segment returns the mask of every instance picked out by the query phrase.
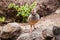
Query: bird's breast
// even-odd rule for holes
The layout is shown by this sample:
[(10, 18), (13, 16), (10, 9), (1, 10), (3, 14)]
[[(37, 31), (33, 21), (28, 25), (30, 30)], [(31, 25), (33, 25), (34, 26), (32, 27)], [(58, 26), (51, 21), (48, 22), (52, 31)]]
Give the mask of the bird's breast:
[(35, 15), (35, 16), (30, 15), (28, 18), (28, 22), (31, 24), (33, 24), (37, 23), (39, 19), (39, 15)]
[(34, 15), (36, 16), (30, 15), (29, 19), (33, 21), (35, 20), (39, 20), (39, 15)]

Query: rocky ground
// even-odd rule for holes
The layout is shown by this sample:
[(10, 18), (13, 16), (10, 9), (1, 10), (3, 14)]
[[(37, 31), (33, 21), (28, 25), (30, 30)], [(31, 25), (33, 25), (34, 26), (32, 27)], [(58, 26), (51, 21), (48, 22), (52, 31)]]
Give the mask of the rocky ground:
[[(29, 0), (27, 1), (27, 0), (25, 0), (25, 1), (24, 0), (21, 0), (21, 3), (20, 0), (0, 0), (0, 16), (3, 16), (7, 18), (7, 21), (9, 21), (8, 24), (5, 25), (4, 26), (0, 26), (0, 38), (1, 40), (58, 40), (59, 39), (60, 40), (59, 38), (60, 36), (59, 35), (60, 35), (60, 29), (59, 28), (60, 28), (60, 8), (58, 8), (60, 6), (60, 1), (59, 0), (44, 0), (42, 1), (42, 0), (36, 0), (38, 2), (38, 5), (37, 5), (37, 12), (41, 16), (40, 20), (38, 21), (38, 23), (35, 24), (36, 29), (32, 28), (33, 30), (32, 33), (30, 33), (30, 26), (29, 23), (16, 23), (14, 22), (14, 23), (9, 23), (10, 21), (9, 21), (10, 19), (14, 21), (13, 19), (13, 15), (15, 17), (15, 14), (16, 12), (15, 11), (13, 12), (11, 10), (9, 10), (9, 13), (7, 7), (9, 3), (13, 2), (14, 3), (20, 6), (20, 5), (24, 5), (25, 3), (28, 3), (30, 4), (35, 1), (34, 0), (32, 0), (31, 1)], [(12, 16), (10, 17), (11, 14), (14, 13)], [(59, 34), (59, 35), (56, 35), (56, 34)], [(20, 20), (20, 18), (18, 18)], [(57, 30), (55, 30), (57, 28)], [(50, 15), (47, 15), (50, 14)], [(5, 5), (3, 6), (3, 5)], [(57, 30), (59, 30), (57, 31)], [(24, 2), (23, 2), (24, 1)], [(57, 9), (58, 8), (58, 9)], [(10, 17), (10, 18), (9, 17)], [(15, 18), (16, 19), (16, 18)], [(58, 28), (57, 28), (58, 27)], [(56, 39), (55, 39), (56, 38)]]
[[(54, 12), (55, 13), (47, 16), (49, 16), (43, 17), (39, 20), (39, 22), (35, 25), (37, 29), (35, 30), (33, 29), (34, 31), (31, 34), (29, 33), (30, 27), (29, 24), (26, 23), (26, 24), (23, 23), (23, 24), (20, 24), (21, 25), (22, 31), (23, 34), (20, 35), (20, 37), (17, 40), (33, 40), (34, 39), (34, 40), (43, 40), (43, 37), (42, 36), (44, 36), (42, 35), (43, 30), (48, 29), (46, 31), (47, 34), (45, 36), (50, 36), (50, 37), (54, 37), (54, 34), (53, 34), (53, 28), (54, 26), (60, 27), (60, 12), (59, 12), (60, 10), (58, 8), (56, 12)], [(24, 24), (24, 25), (23, 25)], [(38, 28), (37, 28), (38, 27)], [(49, 40), (49, 39), (48, 39)], [(54, 39), (53, 40), (54, 40)]]
[[(60, 27), (60, 9), (58, 8), (54, 13), (51, 14), (51, 15), (48, 15), (48, 16), (42, 17), (40, 18), (40, 20), (38, 21), (38, 23), (35, 24), (35, 26), (37, 29), (32, 28), (33, 29), (33, 32), (32, 33), (30, 33), (30, 25), (28, 23), (18, 23), (19, 24), (19, 26), (16, 23), (13, 23), (13, 24), (7, 24), (6, 26), (0, 27), (0, 31), (2, 32), (0, 33), (1, 36), (0, 37), (2, 40), (9, 40), (10, 38), (11, 40), (52, 40), (53, 37), (55, 37), (55, 35), (53, 34), (53, 27), (57, 26), (59, 28)], [(17, 34), (20, 34), (18, 35), (19, 37), (16, 37), (16, 39), (12, 37), (14, 37), (17, 36)], [(17, 29), (19, 29), (18, 31)], [(12, 26), (15, 25), (15, 26)], [(19, 28), (19, 27), (21, 27)], [(19, 31), (19, 30), (21, 30)], [(15, 29), (16, 29), (16, 30)], [(21, 32), (20, 32), (21, 31)], [(54, 39), (53, 39), (54, 40)]]

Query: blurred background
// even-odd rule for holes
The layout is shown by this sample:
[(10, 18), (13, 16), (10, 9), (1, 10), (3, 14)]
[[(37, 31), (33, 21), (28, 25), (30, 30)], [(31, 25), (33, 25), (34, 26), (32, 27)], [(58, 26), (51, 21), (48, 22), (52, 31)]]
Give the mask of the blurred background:
[[(31, 12), (31, 11), (35, 6), (37, 8), (37, 12), (40, 16), (41, 17), (46, 16), (52, 13), (59, 7), (60, 7), (60, 0), (0, 0), (0, 25), (3, 24), (5, 24), (11, 22), (21, 22), (19, 23), (23, 22), (27, 22), (27, 18)], [(37, 3), (36, 4), (36, 2), (37, 2)]]

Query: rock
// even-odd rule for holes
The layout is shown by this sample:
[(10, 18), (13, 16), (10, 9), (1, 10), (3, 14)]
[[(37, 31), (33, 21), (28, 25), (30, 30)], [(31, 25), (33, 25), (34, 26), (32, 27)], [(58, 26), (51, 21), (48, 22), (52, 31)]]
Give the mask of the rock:
[(41, 29), (37, 29), (30, 34), (32, 40), (43, 40), (44, 38), (42, 34), (42, 30)]
[(54, 38), (52, 37), (48, 36), (43, 40), (52, 40)]
[(58, 26), (54, 26), (53, 28), (53, 32), (55, 39), (56, 40), (60, 40), (60, 27)]
[(59, 35), (60, 33), (60, 27), (56, 26), (54, 26), (53, 29), (53, 34), (55, 35)]
[(42, 0), (44, 1), (40, 0), (38, 2), (38, 3), (37, 7), (38, 5), (37, 12), (41, 17), (42, 17), (50, 14), (54, 12), (59, 6), (59, 1), (57, 0)]
[(21, 29), (19, 24), (17, 23), (9, 23), (3, 27), (1, 37), (2, 39), (6, 39), (10, 38), (14, 39), (18, 37), (20, 34)]
[(56, 35), (55, 38), (55, 40), (60, 40), (60, 35)]
[(42, 34), (45, 39), (43, 40), (52, 40), (53, 38), (53, 34), (52, 36), (53, 32), (52, 31), (52, 34), (50, 29), (46, 29), (42, 31)]
[(23, 33), (25, 34), (21, 34), (17, 39), (18, 40), (31, 40), (30, 35), (29, 33)]
[(60, 6), (55, 12), (55, 13), (60, 14)]
[(53, 35), (52, 37), (48, 32), (46, 36), (47, 37), (43, 37), (42, 31), (44, 30), (38, 29), (36, 30), (31, 33), (24, 33), (20, 35), (17, 39), (18, 40), (48, 40), (49, 38), (49, 40), (53, 39)]
[(43, 40), (43, 38), (40, 30), (36, 30), (31, 33), (24, 33), (20, 35), (17, 39), (18, 40)]
[[(29, 33), (29, 28), (30, 26), (26, 25), (28, 26), (25, 25), (20, 27), (22, 27), (22, 31), (23, 33), (16, 39), (19, 40), (44, 40), (42, 39), (46, 40), (51, 39), (49, 40), (53, 39), (53, 31), (52, 33), (53, 26), (53, 22), (47, 21), (44, 23), (44, 27), (43, 25), (42, 27), (43, 23), (41, 26), (39, 23), (38, 27), (41, 27), (34, 30), (33, 31), (32, 33)], [(46, 32), (45, 36), (46, 35), (47, 36), (43, 37), (44, 35), (41, 33), (45, 30)], [(49, 24), (46, 24), (47, 23)], [(33, 29), (33, 28), (32, 27), (32, 29)]]
[(26, 33), (30, 32), (30, 26), (26, 27), (27, 26), (21, 26), (21, 30), (22, 32), (20, 33)]

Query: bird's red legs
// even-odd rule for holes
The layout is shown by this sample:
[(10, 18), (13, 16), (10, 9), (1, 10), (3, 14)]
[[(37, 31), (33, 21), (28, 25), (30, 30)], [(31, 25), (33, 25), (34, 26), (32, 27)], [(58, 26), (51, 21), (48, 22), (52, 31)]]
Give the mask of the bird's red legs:
[(30, 34), (32, 31), (32, 25), (30, 25)]
[(30, 25), (30, 34), (33, 30), (32, 28), (33, 26), (35, 30), (36, 29), (39, 28), (34, 26), (36, 25)]
[(34, 29), (36, 29), (35, 25), (33, 25)]

